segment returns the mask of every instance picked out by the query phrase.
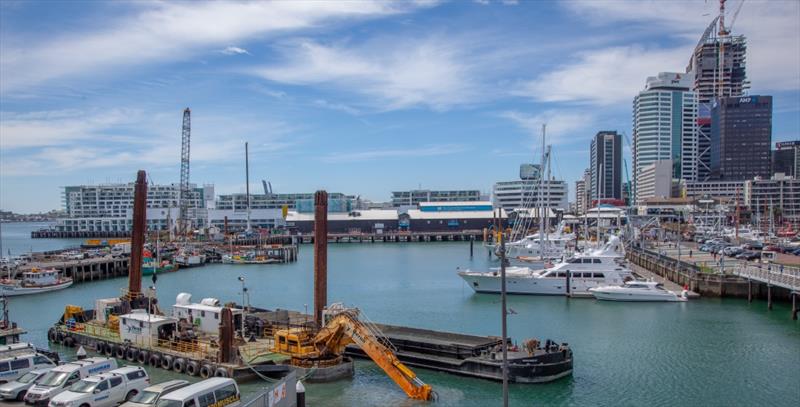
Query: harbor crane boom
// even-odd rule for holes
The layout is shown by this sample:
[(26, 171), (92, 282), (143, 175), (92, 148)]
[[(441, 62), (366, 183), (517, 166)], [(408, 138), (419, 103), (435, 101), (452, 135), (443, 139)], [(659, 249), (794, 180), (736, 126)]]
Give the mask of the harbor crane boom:
[[(325, 326), (312, 338), (303, 341), (303, 332), (290, 329), (277, 331), (275, 337), (276, 350), (285, 353), (302, 360), (328, 359), (339, 357), (344, 354), (346, 346), (352, 344), (359, 346), (410, 398), (418, 400), (432, 400), (434, 396), (431, 386), (425, 383), (410, 369), (398, 359), (390, 344), (382, 335), (375, 326), (359, 319), (357, 309), (340, 307), (333, 313), (327, 312), (328, 320)], [(290, 347), (284, 344), (303, 343), (311, 346)]]

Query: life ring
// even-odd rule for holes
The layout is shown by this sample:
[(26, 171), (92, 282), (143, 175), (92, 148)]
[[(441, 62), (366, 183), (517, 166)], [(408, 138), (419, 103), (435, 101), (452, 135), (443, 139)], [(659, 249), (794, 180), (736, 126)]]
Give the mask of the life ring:
[(147, 363), (148, 361), (148, 357), (149, 355), (147, 351), (141, 350), (137, 353), (136, 360), (138, 363), (143, 365)]
[(56, 329), (51, 327), (48, 331), (48, 340), (51, 342), (56, 342), (58, 337)]
[(161, 355), (157, 353), (154, 352), (149, 355), (148, 362), (149, 365), (155, 367), (159, 367), (161, 363)]
[(75, 340), (74, 338), (70, 336), (66, 336), (63, 341), (63, 344), (68, 347), (74, 347), (75, 345)]
[(173, 360), (174, 358), (170, 355), (164, 355), (161, 360), (161, 367), (166, 370), (170, 370), (172, 368)]
[(130, 347), (126, 349), (125, 354), (125, 358), (129, 361), (133, 362), (137, 360), (138, 353), (138, 349)]
[(186, 365), (186, 363), (185, 359), (181, 358), (177, 358), (173, 363), (172, 367), (173, 371), (180, 373), (183, 373)]
[(185, 373), (189, 375), (190, 376), (196, 376), (199, 372), (200, 367), (198, 363), (195, 361), (190, 361), (186, 363), (185, 369)]
[(125, 356), (126, 351), (124, 347), (120, 345), (116, 345), (114, 349), (114, 354), (117, 359), (123, 359)]
[(214, 371), (214, 367), (210, 365), (206, 364), (205, 364), (199, 369), (199, 374), (201, 378), (206, 379), (213, 375)]
[(221, 377), (225, 378), (228, 377), (228, 371), (224, 368), (220, 367), (215, 370), (214, 375), (216, 377)]

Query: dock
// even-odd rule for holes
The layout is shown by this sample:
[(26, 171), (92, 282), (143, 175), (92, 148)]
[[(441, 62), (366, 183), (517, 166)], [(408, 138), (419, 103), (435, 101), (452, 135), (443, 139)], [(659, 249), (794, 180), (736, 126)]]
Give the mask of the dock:
[(126, 276), (128, 275), (129, 263), (129, 257), (117, 258), (110, 256), (99, 257), (77, 260), (64, 260), (54, 261), (36, 260), (36, 256), (33, 261), (17, 268), (16, 273), (20, 273), (35, 268), (41, 269), (54, 268), (62, 273), (64, 276), (72, 278), (75, 283), (80, 283)]

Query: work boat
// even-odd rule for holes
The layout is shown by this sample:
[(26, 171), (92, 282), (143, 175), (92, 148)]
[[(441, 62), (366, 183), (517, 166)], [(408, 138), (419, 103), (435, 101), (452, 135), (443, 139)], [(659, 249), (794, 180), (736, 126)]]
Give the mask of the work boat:
[(66, 277), (61, 277), (56, 269), (41, 269), (33, 268), (32, 270), (23, 272), (21, 279), (6, 279), (0, 280), (0, 295), (7, 296), (14, 296), (40, 293), (58, 290), (66, 288), (73, 284), (73, 279)]
[[(590, 288), (608, 285), (621, 285), (627, 280), (633, 278), (630, 270), (622, 264), (622, 245), (618, 237), (612, 235), (603, 247), (587, 253), (579, 253), (567, 260), (554, 265), (550, 268), (536, 269), (528, 267), (506, 267), (506, 292), (511, 294), (550, 295), (591, 296)], [(458, 272), (459, 276), (466, 281), (475, 292), (482, 293), (500, 293), (501, 289), (500, 268), (494, 268), (487, 272), (480, 272), (467, 270)]]
[(620, 301), (643, 302), (680, 302), (687, 301), (687, 290), (684, 289), (680, 295), (674, 292), (665, 289), (660, 283), (652, 281), (628, 281), (621, 285), (602, 286), (588, 289), (597, 300)]

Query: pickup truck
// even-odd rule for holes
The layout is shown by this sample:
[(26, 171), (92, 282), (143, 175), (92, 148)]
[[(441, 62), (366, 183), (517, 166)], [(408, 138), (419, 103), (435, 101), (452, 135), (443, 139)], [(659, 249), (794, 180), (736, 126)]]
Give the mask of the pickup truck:
[(138, 366), (128, 366), (94, 376), (90, 376), (76, 383), (68, 390), (52, 398), (49, 404), (50, 407), (113, 407), (130, 399), (150, 385), (149, 377), (144, 369)]

